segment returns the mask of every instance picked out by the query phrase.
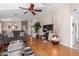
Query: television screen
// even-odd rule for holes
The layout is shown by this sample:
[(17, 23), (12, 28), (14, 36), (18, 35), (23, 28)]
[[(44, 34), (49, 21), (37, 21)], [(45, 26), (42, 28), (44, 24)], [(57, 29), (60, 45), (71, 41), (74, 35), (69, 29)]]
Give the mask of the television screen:
[(51, 31), (49, 30), (53, 31), (53, 24), (49, 24), (47, 25), (43, 25), (43, 32), (47, 31)]

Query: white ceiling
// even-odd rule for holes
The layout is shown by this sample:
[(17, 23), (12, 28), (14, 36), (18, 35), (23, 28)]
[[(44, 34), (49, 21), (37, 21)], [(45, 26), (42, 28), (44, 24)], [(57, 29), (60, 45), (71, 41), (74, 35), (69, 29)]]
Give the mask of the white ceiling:
[[(33, 19), (33, 17), (36, 17), (32, 15), (31, 12), (29, 12), (26, 14), (23, 13), (27, 10), (20, 9), (19, 7), (23, 7), (28, 8), (29, 6), (29, 4), (27, 3), (0, 3), (0, 21), (5, 21), (18, 20), (26, 20), (30, 18), (31, 19)], [(35, 3), (35, 9), (42, 9), (43, 11), (44, 7), (46, 7), (45, 4), (37, 3)], [(37, 15), (39, 14), (38, 12)], [(41, 12), (40, 11), (40, 13), (41, 13)]]
[[(18, 7), (23, 7), (27, 8), (31, 5), (28, 3), (0, 3), (0, 10), (7, 10), (18, 9)], [(45, 7), (45, 5), (40, 3), (33, 3), (35, 4), (35, 8)]]
[[(29, 12), (26, 14), (23, 13), (27, 10), (20, 9), (19, 7), (29, 8), (27, 7), (29, 7), (29, 3), (0, 3), (0, 21), (17, 21), (28, 20), (32, 19), (32, 20), (36, 17), (42, 16), (44, 13), (44, 16), (47, 11), (48, 13), (47, 9), (51, 8), (53, 11), (53, 7), (54, 9), (57, 5), (57, 7), (60, 5), (62, 5), (63, 7), (64, 3), (63, 4), (61, 3), (34, 3), (35, 5), (35, 9), (41, 9), (43, 11), (41, 12), (36, 13), (35, 17), (31, 12)], [(60, 8), (60, 7), (59, 6), (59, 8)]]

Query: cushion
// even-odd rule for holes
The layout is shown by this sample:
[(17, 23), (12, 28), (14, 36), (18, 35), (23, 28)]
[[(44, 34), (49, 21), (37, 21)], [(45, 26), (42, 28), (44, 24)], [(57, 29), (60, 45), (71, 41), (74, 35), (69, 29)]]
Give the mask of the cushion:
[(19, 34), (20, 37), (24, 37), (24, 32), (20, 32), (20, 36)]
[(9, 37), (14, 37), (13, 33), (9, 33), (8, 36)]

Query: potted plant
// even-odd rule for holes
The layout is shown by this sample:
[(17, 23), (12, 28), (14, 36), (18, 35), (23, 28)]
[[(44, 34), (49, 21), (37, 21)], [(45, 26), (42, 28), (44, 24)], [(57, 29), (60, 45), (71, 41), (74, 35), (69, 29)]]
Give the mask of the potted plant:
[(39, 21), (35, 23), (33, 27), (34, 27), (36, 35), (36, 38), (39, 38), (39, 30), (41, 27), (40, 22)]

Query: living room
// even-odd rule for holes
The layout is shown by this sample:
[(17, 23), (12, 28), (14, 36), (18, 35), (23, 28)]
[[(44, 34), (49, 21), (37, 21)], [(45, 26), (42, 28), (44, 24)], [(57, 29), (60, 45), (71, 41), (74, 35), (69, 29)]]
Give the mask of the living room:
[[(22, 4), (15, 3), (11, 4), (3, 3), (4, 4), (0, 4), (1, 8), (0, 13), (0, 27), (1, 39), (3, 40), (2, 36), (9, 35), (7, 36), (11, 37), (10, 40), (6, 40), (6, 38), (4, 37), (5, 40), (3, 42), (7, 42), (7, 45), (11, 47), (6, 48), (1, 43), (2, 48), (4, 48), (6, 49), (1, 49), (7, 51), (6, 50), (8, 49), (8, 52), (5, 53), (3, 50), (3, 53), (1, 54), (10, 56), (15, 55), (13, 56), (20, 55), (27, 56), (32, 54), (35, 55), (39, 56), (40, 55), (52, 55), (50, 56), (54, 55), (59, 56), (57, 55), (79, 55), (79, 52), (77, 51), (74, 52), (73, 46), (74, 45), (73, 42), (74, 44), (72, 37), (71, 26), (72, 28), (72, 22), (71, 24), (72, 19), (70, 18), (75, 9), (79, 9), (79, 4), (75, 3), (71, 4), (67, 3), (20, 3)], [(20, 50), (16, 49), (18, 50), (17, 53), (13, 53), (15, 52), (15, 48), (14, 51), (10, 49), (13, 49), (11, 45), (10, 44), (14, 43), (14, 45), (16, 44), (18, 48), (20, 47), (17, 42), (22, 42), (20, 43), (23, 45)], [(40, 25), (40, 30), (36, 32), (40, 32), (39, 33), (35, 33), (35, 26), (34, 28), (34, 26), (38, 21)], [(53, 34), (55, 38), (56, 38), (54, 42), (59, 42), (56, 46), (55, 44), (53, 48), (52, 46), (54, 45), (50, 42), (54, 40), (51, 39), (55, 39), (53, 37)], [(28, 52), (23, 52), (28, 49), (32, 52), (29, 54), (26, 53)], [(36, 37), (37, 34), (39, 34), (39, 39), (37, 38)], [(49, 51), (48, 49), (44, 51), (45, 47), (49, 48)], [(54, 51), (54, 52), (53, 54), (50, 50)], [(21, 43), (24, 42), (26, 46), (24, 47), (24, 43)], [(67, 52), (68, 53), (64, 54), (63, 54), (64, 51), (64, 53)], [(7, 35), (9, 34), (7, 33), (11, 33), (12, 34)], [(29, 46), (28, 48), (26, 47), (28, 45)], [(61, 52), (57, 52), (59, 51), (57, 50), (61, 51)], [(44, 37), (45, 32), (46, 34)], [(46, 52), (47, 50), (48, 52), (48, 53)], [(63, 53), (61, 54), (60, 53), (62, 52)], [(46, 31), (44, 30), (47, 29)], [(49, 36), (48, 33), (50, 34)], [(52, 32), (50, 33), (48, 32)], [(28, 41), (27, 39), (28, 37)], [(2, 43), (2, 41), (0, 42)], [(71, 50), (72, 48), (73, 50)], [(66, 51), (70, 51), (68, 52)], [(58, 47), (60, 48), (57, 48)], [(22, 49), (24, 50), (21, 50)]]

